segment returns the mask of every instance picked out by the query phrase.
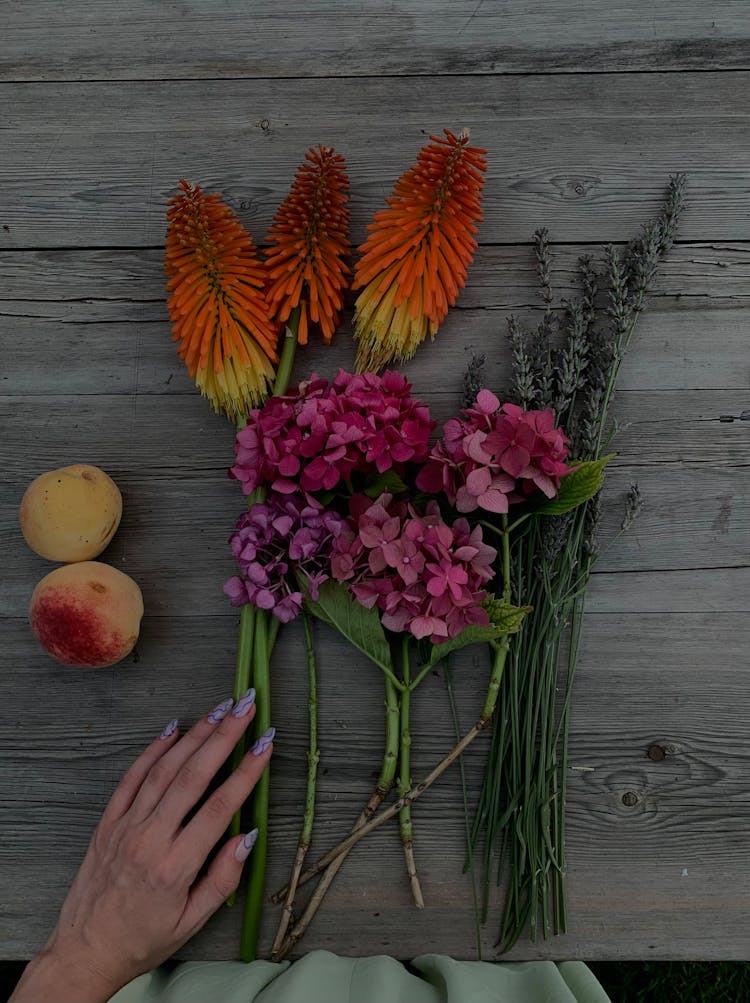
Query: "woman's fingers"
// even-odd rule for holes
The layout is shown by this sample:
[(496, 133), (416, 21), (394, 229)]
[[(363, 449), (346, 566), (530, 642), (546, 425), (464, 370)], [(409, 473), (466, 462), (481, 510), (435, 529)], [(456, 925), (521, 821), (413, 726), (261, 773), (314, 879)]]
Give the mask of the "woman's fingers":
[(191, 890), (179, 926), (180, 936), (187, 940), (195, 934), (238, 887), (244, 863), (251, 852), (258, 835), (257, 829), (242, 836), (231, 838), (222, 848), (215, 858), (204, 876)]
[(251, 793), (267, 766), (273, 751), (272, 741), (276, 730), (271, 728), (265, 735), (260, 737), (225, 782), (212, 793), (205, 803), (177, 837), (173, 850), (178, 859), (184, 859), (189, 882), (193, 881), (209, 853), (227, 829), (234, 814), (240, 809)]
[[(233, 723), (232, 733), (239, 738), (254, 715), (254, 690), (251, 689), (239, 699), (233, 710), (233, 700), (229, 697), (216, 706), (193, 726), (155, 765), (144, 780), (132, 806), (131, 812), (134, 819), (145, 820), (160, 804), (167, 791), (187, 762), (219, 728), (229, 715)], [(245, 711), (241, 717), (236, 714), (238, 708)], [(201, 794), (197, 794), (188, 809), (196, 802)], [(181, 818), (174, 822), (175, 828), (181, 823)]]
[(178, 722), (174, 719), (168, 723), (161, 735), (156, 738), (132, 764), (120, 781), (103, 813), (100, 824), (106, 826), (120, 818), (129, 810), (146, 778), (156, 763), (163, 758), (176, 743), (179, 737)]
[(217, 772), (224, 763), (256, 713), (254, 703), (240, 700), (234, 708), (208, 736), (205, 740), (182, 765), (154, 810), (154, 818), (166, 823), (175, 832), (185, 817), (203, 795)]

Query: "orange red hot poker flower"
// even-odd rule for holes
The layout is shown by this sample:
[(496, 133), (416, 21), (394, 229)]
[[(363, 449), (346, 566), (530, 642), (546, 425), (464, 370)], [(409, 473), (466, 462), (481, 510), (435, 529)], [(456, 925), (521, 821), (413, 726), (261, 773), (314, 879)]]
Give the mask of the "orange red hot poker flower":
[(214, 409), (237, 421), (263, 400), (274, 380), (278, 327), (272, 322), (264, 294), (266, 271), (250, 236), (218, 194), (204, 195), (199, 186), (193, 186), (183, 179), (180, 183), (181, 192), (169, 202), (165, 262), (169, 293), (168, 307), (179, 354), (203, 394), (208, 397)]
[(408, 360), (428, 333), (433, 337), (463, 287), (476, 244), (474, 237), (481, 214), (481, 194), (486, 168), (485, 151), (468, 145), (468, 133), (455, 134), (445, 129), (445, 137), (431, 137), (431, 143), (420, 151), (416, 164), (400, 177), (388, 202), (389, 208), (377, 211), (355, 272), (353, 288), (362, 290), (355, 304), (355, 337), (358, 341), (357, 371), (377, 370), (393, 359)]
[(338, 323), (349, 270), (342, 260), (349, 254), (349, 215), (347, 205), (348, 180), (343, 157), (330, 148), (319, 146), (309, 150), (297, 172), (289, 194), (279, 208), (268, 236), (270, 245), (266, 253), (270, 283), (267, 295), (273, 317), (284, 324), (295, 308), (299, 308), (298, 342), (306, 345), (311, 324), (319, 326), (326, 344), (330, 343)]

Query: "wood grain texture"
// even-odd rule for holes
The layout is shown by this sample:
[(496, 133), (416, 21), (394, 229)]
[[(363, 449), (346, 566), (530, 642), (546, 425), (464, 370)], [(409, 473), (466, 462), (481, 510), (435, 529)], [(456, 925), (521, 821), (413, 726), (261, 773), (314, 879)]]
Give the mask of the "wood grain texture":
[[(546, 945), (522, 942), (513, 957), (743, 957), (748, 930), (743, 885), (747, 873), (746, 832), (750, 820), (748, 722), (745, 706), (748, 623), (746, 614), (616, 614), (587, 616), (574, 711), (569, 784), (571, 934)], [(233, 639), (224, 619), (169, 617), (147, 623), (138, 663), (96, 673), (64, 671), (30, 648), (25, 623), (4, 623), (7, 668), (0, 679), (0, 697), (6, 707), (21, 688), (46, 695), (33, 711), (3, 724), (2, 798), (10, 808), (2, 842), (3, 873), (24, 873), (24, 895), (7, 896), (0, 920), (0, 941), (9, 955), (38, 947), (119, 773), (170, 717), (179, 712), (186, 726), (215, 702), (230, 685)], [(396, 828), (380, 833), (351, 856), (304, 946), (362, 954), (380, 950), (406, 958), (426, 948), (470, 957), (471, 922), (468, 886), (461, 872), (461, 819), (457, 773), (453, 770), (415, 811), (416, 846), (429, 907), (420, 915), (413, 911), (403, 882)], [(317, 847), (327, 846), (356, 813), (369, 788), (381, 734), (381, 684), (376, 671), (322, 627), (315, 632), (322, 652), (320, 705), (323, 742)], [(304, 781), (305, 699), (298, 623), (283, 635), (275, 664), (274, 719), (279, 726), (272, 792), (270, 888), (281, 882), (293, 850)], [(434, 673), (415, 699), (415, 770), (419, 775), (452, 744), (443, 681)], [(183, 954), (203, 958), (234, 957), (238, 930), (233, 912), (223, 910)], [(472, 720), (488, 668), (482, 653), (471, 653), (456, 663), (462, 721)], [(479, 742), (466, 757), (472, 790), (477, 789), (485, 751)], [(662, 744), (667, 756), (657, 764), (646, 756), (651, 744)], [(496, 907), (484, 938), (490, 958)], [(38, 839), (38, 832), (53, 829), (59, 843)], [(264, 938), (271, 934), (274, 911), (270, 908)], [(722, 661), (705, 670), (719, 646)], [(637, 799), (629, 808), (622, 801), (625, 793)], [(172, 656), (191, 651), (190, 663)], [(718, 921), (703, 929), (702, 916)], [(634, 703), (633, 692), (649, 697)], [(616, 932), (607, 920), (617, 915)], [(657, 657), (658, 669), (644, 653)]]
[[(511, 312), (528, 324), (540, 317), (531, 232), (546, 224), (554, 241), (556, 298), (577, 294), (576, 257), (596, 244), (629, 240), (657, 206), (670, 171), (690, 174), (689, 208), (622, 371), (614, 413), (622, 427), (606, 488), (602, 554), (588, 596), (573, 712), (568, 786), (570, 935), (546, 944), (521, 940), (514, 958), (747, 958), (750, 796), (747, 660), (750, 637), (750, 422), (721, 423), (720, 416), (750, 410), (750, 207), (746, 174), (750, 150), (750, 7), (730, 0), (649, 2), (454, 0), (394, 2), (228, 0), (215, 8), (194, 1), (38, 3), (4, 5), (0, 74), (3, 150), (0, 193), (0, 631), (4, 664), (0, 682), (0, 957), (27, 957), (44, 941), (102, 808), (122, 770), (171, 716), (189, 724), (231, 689), (237, 617), (220, 590), (234, 568), (225, 541), (244, 499), (223, 472), (231, 461), (231, 430), (197, 395), (170, 343), (161, 269), (165, 202), (181, 175), (219, 191), (260, 242), (307, 146), (322, 141), (341, 149), (350, 165), (354, 243), (429, 133), (465, 126), (490, 155), (479, 251), (459, 305), (406, 371), (441, 421), (454, 411), (461, 396), (461, 374), (472, 351), (487, 353), (486, 383), (501, 391), (510, 379), (505, 325)], [(117, 668), (84, 674), (57, 667), (37, 647), (26, 621), (27, 597), (51, 565), (27, 551), (17, 527), (17, 506), (26, 483), (42, 469), (82, 460), (103, 465), (124, 489), (124, 522), (103, 558), (133, 575), (143, 587), (147, 613), (136, 653)], [(302, 949), (409, 957), (428, 950), (472, 957), (473, 933), (457, 770), (414, 808), (417, 853), (428, 906), (420, 915), (411, 908), (394, 826), (352, 853)], [(376, 670), (318, 625), (322, 763), (317, 849), (325, 850), (354, 819), (372, 785), (382, 733), (382, 686)], [(305, 768), (305, 700), (301, 629), (296, 623), (282, 633), (274, 665), (274, 720), (279, 730), (273, 773), (269, 888), (285, 879), (297, 836)], [(434, 672), (415, 699), (415, 775), (423, 773), (453, 743), (443, 678)], [(228, 959), (237, 955), (239, 913), (223, 909), (183, 956)], [(473, 721), (487, 675), (485, 652), (472, 649), (455, 665), (462, 724)], [(352, 365), (352, 344), (343, 332), (329, 351), (316, 346), (299, 359), (297, 373)], [(644, 510), (628, 534), (619, 535), (625, 493), (633, 480), (641, 486)], [(478, 789), (487, 745), (484, 735), (465, 757), (471, 790)], [(484, 934), (485, 957), (492, 957), (500, 895)], [(263, 938), (268, 943), (276, 915), (269, 909)], [(656, 743), (666, 755), (657, 763), (646, 753)]]
[(71, 4), (64, 10), (51, 0), (36, 0), (32, 8), (13, 4), (5, 15), (0, 80), (151, 79), (384, 75), (584, 71), (651, 69), (736, 68), (750, 66), (750, 19), (743, 4), (725, 0), (707, 6), (670, 0), (656, 6), (645, 0), (612, 7), (590, 0), (564, 6), (551, 0), (529, 5), (493, 0), (410, 0), (406, 2), (323, 0), (302, 5), (285, 0), (233, 0), (209, 7), (195, 0), (161, 4), (137, 0), (125, 10), (113, 0)]
[[(679, 234), (685, 240), (748, 240), (750, 228), (746, 211), (746, 166), (750, 153), (750, 113), (746, 99), (750, 73), (581, 75), (343, 79), (258, 81), (182, 81), (118, 83), (8, 84), (4, 86), (7, 135), (4, 146), (4, 183), (0, 191), (0, 248), (162, 246), (165, 203), (182, 176), (222, 193), (256, 236), (264, 233), (308, 146), (324, 141), (346, 155), (351, 175), (353, 239), (358, 243), (373, 212), (382, 205), (396, 178), (412, 163), (426, 135), (448, 128), (470, 127), (474, 141), (488, 150), (489, 166), (479, 241), (492, 244), (528, 241), (534, 228), (545, 223), (558, 241), (629, 240), (659, 203), (669, 173), (687, 170), (691, 179), (690, 207)], [(396, 129), (388, 109), (398, 109)]]
[[(750, 497), (748, 473), (736, 474), (715, 466), (677, 468), (666, 475), (660, 467), (614, 470), (608, 480), (602, 538), (606, 548), (596, 567), (599, 572), (621, 573), (621, 581), (611, 588), (622, 589), (625, 608), (650, 609), (652, 603), (681, 611), (682, 587), (676, 583), (663, 594), (664, 577), (647, 586), (644, 573), (677, 571), (694, 574), (692, 607), (711, 611), (717, 604), (706, 595), (701, 606), (694, 594), (711, 593), (727, 567), (740, 573), (750, 562)], [(122, 488), (125, 506), (122, 527), (102, 558), (135, 578), (143, 589), (147, 607), (154, 614), (224, 616), (230, 613), (220, 587), (237, 570), (225, 542), (243, 505), (234, 486), (221, 491), (222, 475), (211, 479), (133, 480), (113, 472)], [(25, 548), (17, 527), (16, 502), (23, 491), (16, 488), (14, 497), (9, 490), (3, 492), (1, 541), (4, 555), (4, 570), (0, 593), (0, 615), (24, 617), (33, 587), (51, 566)], [(636, 478), (644, 498), (644, 510), (630, 532), (617, 538), (627, 488)]]
[[(159, 250), (8, 251), (0, 254), (0, 352), (3, 360), (0, 395), (95, 394), (195, 394), (194, 386), (175, 355), (165, 302), (162, 254)], [(630, 355), (625, 361), (619, 384), (621, 390), (726, 390), (731, 392), (719, 406), (741, 408), (750, 405), (746, 392), (750, 386), (746, 331), (750, 325), (750, 246), (738, 244), (680, 244), (670, 254), (638, 326)], [(466, 289), (440, 329), (434, 351), (423, 351), (406, 370), (421, 393), (429, 387), (434, 398), (444, 394), (447, 402), (437, 417), (444, 418), (460, 398), (462, 373), (472, 351), (487, 354), (487, 384), (500, 389), (508, 384), (511, 360), (505, 335), (510, 314), (531, 326), (538, 322), (541, 306), (532, 248), (481, 246), (470, 271)], [(317, 340), (299, 358), (297, 374), (311, 367), (326, 375), (353, 365), (354, 347), (349, 333), (351, 312), (347, 310), (331, 349), (324, 349)], [(601, 263), (602, 249), (598, 245), (555, 246), (553, 284), (557, 303), (580, 294), (576, 266), (578, 258), (585, 252)], [(722, 352), (705, 350), (708, 331)], [(46, 363), (43, 367), (29, 365), (29, 352)]]

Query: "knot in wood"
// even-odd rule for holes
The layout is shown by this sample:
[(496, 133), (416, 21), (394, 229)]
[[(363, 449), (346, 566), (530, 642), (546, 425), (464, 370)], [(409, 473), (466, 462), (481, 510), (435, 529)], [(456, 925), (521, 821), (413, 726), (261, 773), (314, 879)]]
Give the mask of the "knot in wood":
[(627, 807), (633, 807), (638, 803), (639, 799), (637, 794), (633, 791), (629, 791), (624, 793), (621, 800), (623, 804)]
[(647, 755), (649, 759), (655, 762), (662, 762), (666, 757), (667, 752), (666, 748), (662, 745), (655, 743), (650, 745), (647, 751)]

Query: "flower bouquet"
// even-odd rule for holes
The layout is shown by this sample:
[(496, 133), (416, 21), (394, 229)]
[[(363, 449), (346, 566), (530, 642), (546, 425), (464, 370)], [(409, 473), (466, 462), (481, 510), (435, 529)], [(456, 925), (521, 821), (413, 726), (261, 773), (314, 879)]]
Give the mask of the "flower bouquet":
[[(270, 232), (265, 261), (220, 196), (207, 196), (185, 182), (169, 210), (167, 249), (171, 317), (181, 353), (202, 392), (236, 424), (235, 461), (230, 471), (248, 499), (229, 540), (239, 571), (223, 586), (231, 604), (241, 608), (235, 698), (254, 686), (258, 706), (256, 729), (270, 738), (271, 656), (280, 625), (303, 618), (309, 686), (309, 739), (307, 783), (301, 831), (288, 885), (273, 897), (282, 907), (272, 955), (281, 959), (302, 937), (352, 845), (398, 816), (406, 872), (416, 907), (424, 906), (410, 808), (491, 722), (501, 697), (500, 725), (494, 732), (482, 796), (467, 848), (472, 867), (479, 837), (487, 827), (489, 844), (516, 812), (530, 810), (504, 772), (516, 741), (536, 742), (542, 707), (545, 749), (555, 758), (567, 735), (567, 702), (559, 725), (555, 724), (554, 695), (562, 618), (550, 622), (549, 576), (529, 574), (554, 535), (569, 556), (567, 578), (556, 571), (563, 621), (576, 606), (590, 566), (576, 564), (609, 458), (603, 428), (615, 378), (595, 349), (593, 277), (582, 305), (569, 305), (571, 335), (565, 347), (553, 347), (550, 315), (546, 342), (527, 340), (513, 327), (517, 399), (504, 402), (477, 381), (479, 363), (472, 365), (467, 405), (430, 444), (436, 422), (400, 372), (382, 367), (411, 357), (429, 333), (433, 337), (464, 284), (474, 249), (485, 167), (484, 152), (469, 146), (468, 135), (447, 133), (422, 149), (416, 164), (399, 179), (387, 208), (377, 213), (354, 271), (357, 372), (339, 371), (331, 382), (314, 374), (289, 387), (295, 350), (316, 327), (329, 343), (339, 321), (347, 279), (348, 223), (344, 158), (323, 147), (309, 152)], [(319, 751), (313, 618), (338, 631), (382, 672), (384, 691), (384, 744), (377, 784), (347, 837), (307, 870), (303, 869), (312, 836)], [(472, 643), (490, 647), (488, 685), (475, 724), (421, 782), (411, 776), (411, 711), (423, 678), (455, 651)], [(251, 866), (241, 946), (243, 959), (255, 958), (264, 891), (269, 773), (252, 798), (252, 824), (259, 832)], [(557, 871), (563, 872), (564, 785), (546, 761), (539, 798), (555, 822)], [(574, 397), (589, 377), (606, 369), (602, 395), (587, 410)], [(622, 321), (621, 356), (653, 273), (643, 273), (641, 297)], [(520, 678), (535, 702), (527, 732), (518, 729)], [(321, 875), (301, 914), (295, 907), (300, 887)], [(546, 648), (551, 643), (541, 678), (528, 638)], [(526, 917), (522, 909), (508, 920), (513, 932)], [(537, 890), (522, 885), (524, 900), (536, 900)], [(398, 797), (384, 806), (394, 786)]]

